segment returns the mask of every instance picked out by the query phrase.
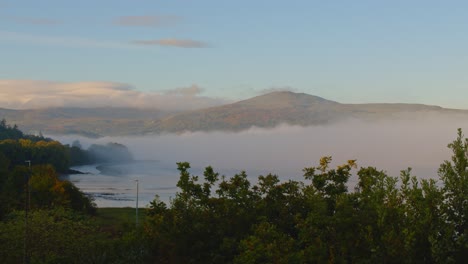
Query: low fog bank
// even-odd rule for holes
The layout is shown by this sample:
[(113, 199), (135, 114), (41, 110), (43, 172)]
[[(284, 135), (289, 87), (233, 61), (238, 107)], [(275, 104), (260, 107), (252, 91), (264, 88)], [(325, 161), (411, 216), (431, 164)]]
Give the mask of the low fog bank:
[(62, 142), (68, 144), (78, 139), (85, 148), (92, 144), (99, 143), (118, 142), (128, 147), (136, 160), (156, 160), (166, 168), (173, 166), (175, 172), (177, 161), (189, 161), (193, 168), (192, 173), (201, 173), (204, 167), (210, 165), (216, 170), (229, 176), (244, 169), (251, 178), (255, 178), (260, 174), (275, 173), (283, 179), (302, 179), (302, 171), (304, 167), (316, 166), (321, 156), (333, 156), (333, 166), (344, 163), (349, 159), (356, 159), (359, 166), (373, 166), (388, 172), (391, 176), (398, 176), (400, 171), (409, 167), (413, 167), (413, 174), (421, 178), (437, 178), (437, 169), (444, 160), (449, 159), (451, 154), (446, 145), (456, 138), (457, 128), (461, 128), (468, 134), (468, 120), (438, 116), (416, 120), (385, 121), (372, 123), (355, 120), (348, 120), (335, 125), (307, 127), (299, 127), (283, 125), (273, 129), (252, 128), (243, 132), (235, 133), (216, 132), (208, 133), (202, 132), (134, 137), (108, 137), (93, 139), (70, 135), (66, 136), (52, 136)]

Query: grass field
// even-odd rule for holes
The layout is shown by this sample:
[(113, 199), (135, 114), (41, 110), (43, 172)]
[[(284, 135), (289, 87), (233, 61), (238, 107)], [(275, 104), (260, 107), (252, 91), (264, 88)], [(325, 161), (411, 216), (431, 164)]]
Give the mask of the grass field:
[[(136, 220), (136, 213), (135, 208), (127, 207), (122, 208), (97, 208), (97, 213), (95, 217), (96, 224), (102, 228), (102, 229), (111, 233), (117, 234), (130, 229), (135, 228)], [(138, 208), (138, 219), (140, 224), (144, 222), (146, 215), (146, 208)]]

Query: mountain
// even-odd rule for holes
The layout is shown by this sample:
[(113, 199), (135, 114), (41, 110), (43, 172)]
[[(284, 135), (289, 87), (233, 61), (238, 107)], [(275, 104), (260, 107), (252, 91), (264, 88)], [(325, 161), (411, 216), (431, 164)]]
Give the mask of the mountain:
[(23, 129), (27, 131), (40, 131), (47, 134), (80, 134), (88, 136), (155, 134), (166, 133), (180, 133), (186, 131), (240, 131), (254, 126), (259, 127), (270, 128), (283, 124), (303, 126), (324, 125), (334, 123), (351, 118), (356, 119), (370, 121), (389, 119), (407, 118), (412, 116), (416, 118), (434, 113), (446, 115), (462, 115), (468, 118), (468, 110), (446, 109), (436, 106), (417, 104), (344, 104), (307, 94), (288, 92), (274, 92), (234, 103), (216, 107), (178, 113), (171, 113), (150, 109), (120, 108), (56, 108), (33, 110), (18, 110), (0, 109), (0, 119), (5, 118), (10, 123), (16, 123)]
[(253, 126), (262, 127), (274, 127), (282, 123), (305, 126), (326, 123), (333, 120), (337, 117), (335, 109), (338, 107), (339, 103), (331, 101), (312, 95), (288, 92), (274, 92), (231, 104), (188, 112), (177, 114), (163, 119), (152, 127), (149, 128), (148, 132), (155, 131), (165, 131), (169, 132), (190, 131), (229, 130), (237, 131), (249, 128)]
[(284, 92), (275, 92), (231, 104), (172, 115), (161, 120), (148, 128), (146, 132), (164, 131), (169, 132), (192, 131), (211, 131), (215, 130), (228, 131), (237, 131), (249, 128), (253, 126), (269, 128), (284, 124), (303, 126), (324, 125), (351, 118), (371, 121), (386, 118), (399, 118), (410, 114), (439, 113), (464, 113), (468, 115), (468, 111), (444, 109), (438, 106), (431, 106), (419, 104), (343, 104), (315, 96), (302, 93)]
[(10, 123), (17, 124), (22, 130), (33, 134), (41, 132), (48, 134), (77, 134), (89, 137), (98, 137), (108, 135), (120, 135), (141, 134), (141, 128), (152, 122), (173, 113), (169, 113), (153, 109), (121, 108), (108, 107), (94, 108), (68, 108), (62, 107), (60, 108), (32, 109), (24, 110), (0, 109), (0, 119), (5, 119)]

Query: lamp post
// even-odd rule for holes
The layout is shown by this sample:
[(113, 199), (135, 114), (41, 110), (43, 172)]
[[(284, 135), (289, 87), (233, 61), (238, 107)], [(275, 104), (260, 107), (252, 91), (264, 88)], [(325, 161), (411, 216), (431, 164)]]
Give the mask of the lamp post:
[(139, 190), (139, 180), (137, 179), (135, 180), (136, 184), (136, 227), (138, 227), (138, 206)]
[(28, 262), (29, 264), (28, 251), (27, 247), (28, 229), (28, 213), (30, 206), (30, 189), (29, 182), (31, 171), (31, 160), (26, 160), (25, 163), (28, 163), (29, 170), (29, 174), (30, 175), (26, 176), (25, 183), (26, 190), (25, 205), (25, 217), (24, 242), (24, 254), (23, 263), (27, 264)]
[(28, 210), (30, 210), (31, 198), (31, 190), (29, 180), (30, 179), (32, 175), (31, 166), (31, 160), (26, 160), (25, 163), (28, 163), (29, 171), (29, 175), (27, 183), (28, 194), (27, 192), (28, 198)]

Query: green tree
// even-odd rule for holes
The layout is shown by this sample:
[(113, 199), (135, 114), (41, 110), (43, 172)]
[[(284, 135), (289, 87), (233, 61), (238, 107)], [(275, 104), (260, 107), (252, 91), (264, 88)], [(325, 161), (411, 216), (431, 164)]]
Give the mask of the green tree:
[(452, 150), (453, 155), (450, 161), (446, 161), (439, 167), (439, 175), (443, 185), (442, 189), (444, 201), (442, 208), (443, 212), (443, 220), (446, 224), (444, 229), (440, 231), (439, 245), (437, 249), (439, 257), (439, 261), (443, 261), (461, 263), (468, 258), (468, 233), (467, 229), (468, 219), (468, 139), (464, 138), (461, 128), (459, 129), (457, 138), (447, 146)]
[[(104, 234), (100, 233), (90, 221), (83, 217), (72, 212), (61, 209), (54, 210), (35, 210), (30, 212), (29, 216), (28, 225), (27, 250), (31, 263), (97, 263), (93, 260), (102, 259), (103, 252), (110, 252), (106, 246)], [(9, 215), (8, 219), (0, 223), (0, 263), (21, 263), (23, 258), (24, 220), (24, 212), (16, 212)]]
[(295, 240), (291, 237), (277, 229), (273, 224), (267, 222), (263, 222), (253, 227), (253, 234), (239, 242), (240, 253), (234, 258), (234, 263), (250, 264), (269, 263), (300, 263), (300, 258), (299, 253), (296, 248)]
[(319, 167), (304, 168), (304, 178), (311, 181), (311, 185), (305, 188), (306, 195), (306, 199), (310, 199), (311, 210), (301, 225), (301, 232), (302, 242), (305, 247), (304, 256), (306, 262), (345, 262), (349, 257), (349, 251), (341, 237), (346, 234), (340, 233), (344, 229), (343, 225), (348, 226), (347, 217), (349, 216), (344, 217), (344, 213), (348, 211), (350, 197), (347, 193), (347, 188), (346, 184), (351, 175), (351, 170), (356, 167), (355, 160), (351, 160), (335, 169), (329, 169), (329, 165), (332, 159), (331, 157), (324, 157), (320, 159)]

